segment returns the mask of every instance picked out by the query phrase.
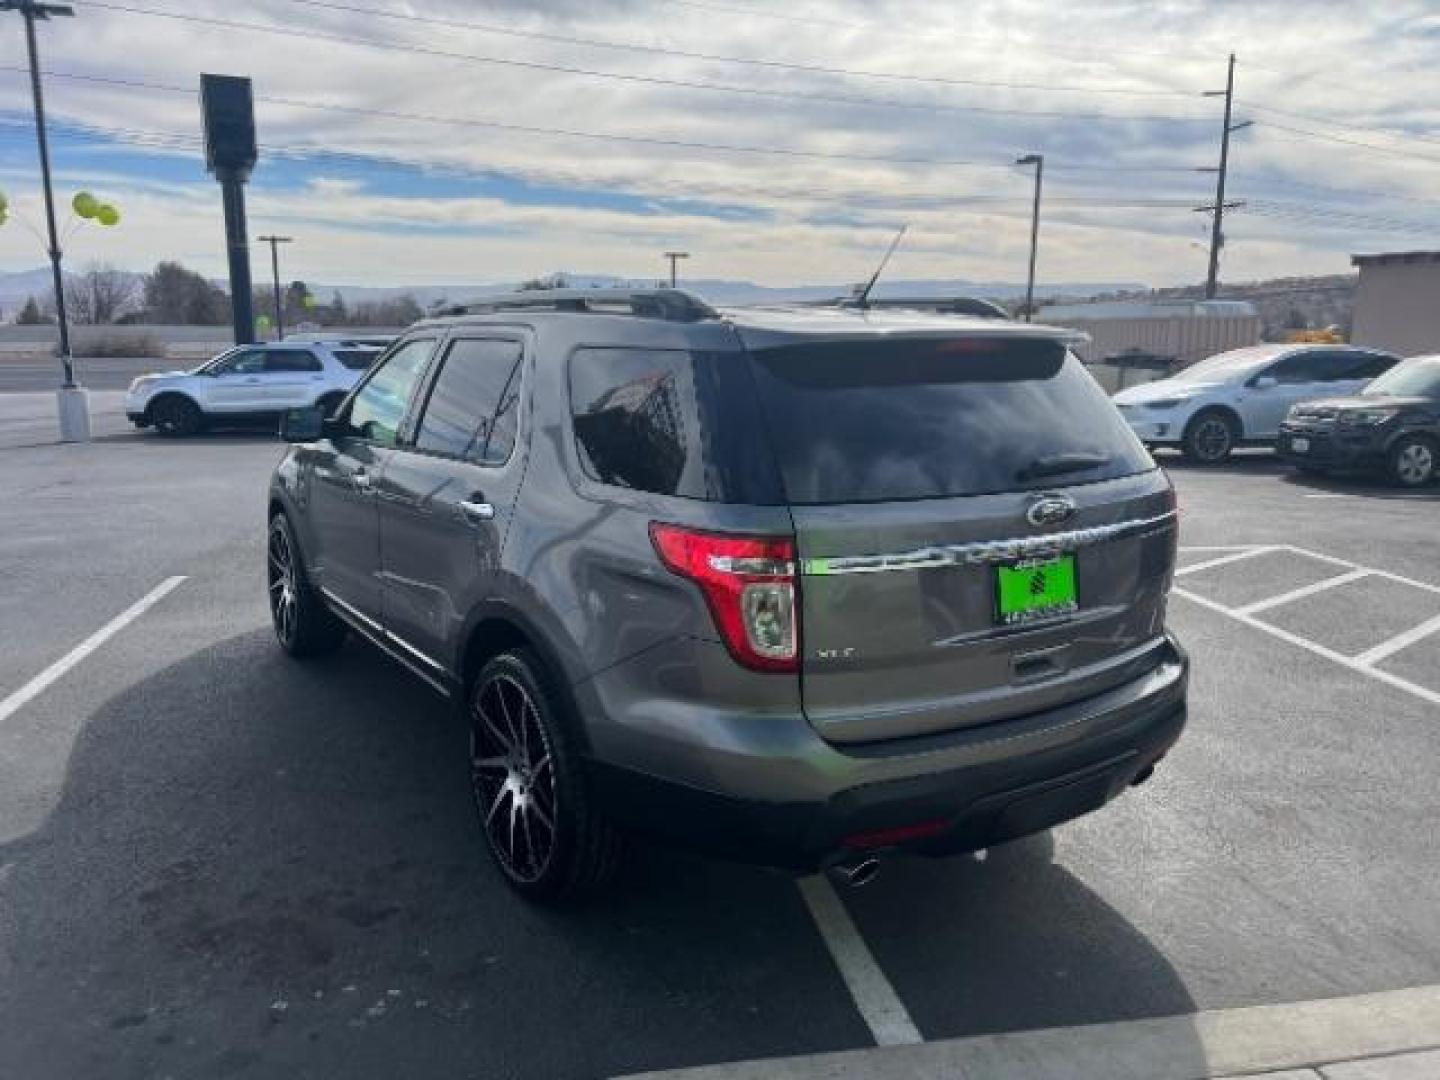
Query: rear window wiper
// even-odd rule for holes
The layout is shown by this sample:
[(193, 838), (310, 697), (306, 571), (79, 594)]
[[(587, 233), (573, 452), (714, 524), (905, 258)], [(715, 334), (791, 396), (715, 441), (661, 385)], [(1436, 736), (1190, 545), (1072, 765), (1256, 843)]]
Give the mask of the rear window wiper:
[(1016, 472), (1016, 479), (1022, 481), (1083, 471), (1104, 466), (1113, 460), (1112, 456), (1097, 452), (1076, 452), (1058, 453), (1039, 457)]

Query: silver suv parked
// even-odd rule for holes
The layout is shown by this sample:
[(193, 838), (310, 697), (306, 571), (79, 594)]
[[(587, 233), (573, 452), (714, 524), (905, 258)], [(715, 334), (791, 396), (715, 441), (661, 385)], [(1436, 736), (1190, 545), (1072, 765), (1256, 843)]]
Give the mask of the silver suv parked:
[(462, 706), (469, 725), (474, 796), (486, 841), (506, 879), (527, 897), (550, 898), (593, 887), (611, 872), (620, 832), (643, 832), (735, 858), (797, 869), (839, 866), (863, 878), (885, 852), (943, 854), (981, 849), (1089, 812), (1149, 775), (1185, 724), (1187, 661), (1163, 625), (1177, 542), (1173, 488), (1055, 329), (923, 313), (809, 308), (716, 311), (681, 291), (551, 291), (496, 299), (407, 331), (328, 420), (312, 409), (287, 414), (281, 434), (295, 445), (275, 470), (269, 501), (268, 594), (280, 645), (297, 657), (335, 648), (353, 630)]

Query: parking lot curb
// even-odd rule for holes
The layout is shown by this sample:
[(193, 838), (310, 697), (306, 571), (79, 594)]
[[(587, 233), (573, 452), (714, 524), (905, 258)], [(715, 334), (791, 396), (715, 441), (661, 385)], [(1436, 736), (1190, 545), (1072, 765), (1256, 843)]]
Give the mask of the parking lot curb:
[(925, 1043), (638, 1074), (628, 1080), (835, 1080), (844, 1077), (891, 1078), (942, 1077), (964, 1080), (1203, 1080), (1213, 1077), (1238, 1077), (1390, 1057), (1440, 1047), (1440, 985), (1297, 1003), (1207, 1011), (1179, 1016), (945, 1040)]

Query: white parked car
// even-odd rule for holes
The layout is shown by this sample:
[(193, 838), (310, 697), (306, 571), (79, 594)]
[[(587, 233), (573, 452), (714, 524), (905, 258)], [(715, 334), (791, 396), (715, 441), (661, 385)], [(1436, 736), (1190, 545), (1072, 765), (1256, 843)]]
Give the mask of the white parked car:
[(318, 406), (328, 414), (335, 409), (382, 350), (386, 339), (365, 338), (361, 339), (297, 339), (238, 346), (224, 352), (194, 370), (145, 375), (133, 380), (126, 397), (126, 415), (138, 427), (152, 427), (163, 436), (193, 435), (215, 420), (238, 421), (274, 417), (291, 408)]
[(1397, 357), (1380, 351), (1345, 345), (1275, 344), (1253, 346), (1215, 355), (1165, 379), (1120, 390), (1113, 399), (1139, 438), (1150, 447), (1179, 447), (1190, 460), (1215, 464), (1226, 459), (1238, 444), (1273, 444), (1291, 407), (1302, 400), (1355, 394), (1399, 361)]

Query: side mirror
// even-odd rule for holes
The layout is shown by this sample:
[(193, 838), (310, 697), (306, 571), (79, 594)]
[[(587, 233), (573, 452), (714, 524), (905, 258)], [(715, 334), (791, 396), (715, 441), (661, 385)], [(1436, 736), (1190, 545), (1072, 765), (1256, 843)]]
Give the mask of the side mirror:
[(1254, 389), (1261, 390), (1266, 390), (1274, 388), (1278, 385), (1278, 380), (1271, 376), (1258, 376), (1251, 384)]
[(282, 414), (279, 430), (279, 438), (288, 443), (307, 443), (316, 441), (324, 435), (324, 413), (317, 407), (289, 409)]

